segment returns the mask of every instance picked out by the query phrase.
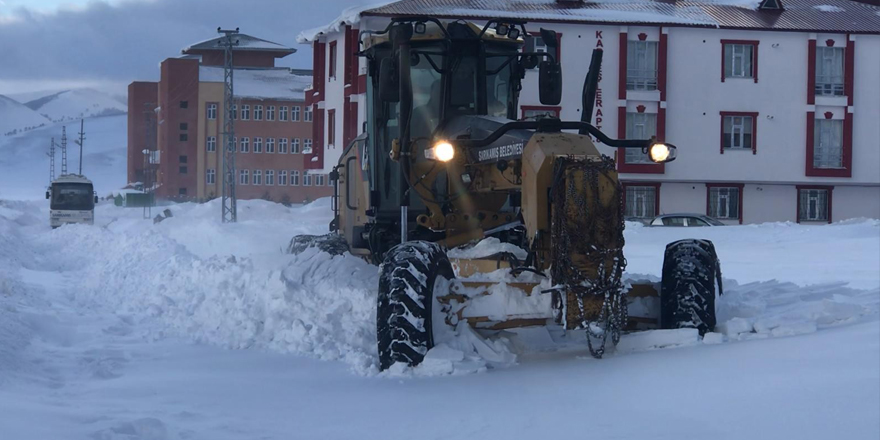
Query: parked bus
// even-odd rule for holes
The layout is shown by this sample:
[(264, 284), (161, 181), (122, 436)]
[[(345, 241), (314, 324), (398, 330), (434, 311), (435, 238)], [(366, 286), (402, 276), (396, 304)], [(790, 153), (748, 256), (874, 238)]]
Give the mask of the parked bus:
[(52, 182), (51, 186), (46, 193), (46, 198), (50, 200), (50, 224), (53, 229), (69, 223), (79, 223), (94, 224), (94, 207), (98, 200), (91, 181), (81, 175), (71, 174), (62, 175)]

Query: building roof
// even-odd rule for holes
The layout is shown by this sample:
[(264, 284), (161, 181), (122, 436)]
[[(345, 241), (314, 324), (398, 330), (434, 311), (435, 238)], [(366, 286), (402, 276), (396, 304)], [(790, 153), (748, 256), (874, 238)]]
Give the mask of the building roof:
[[(248, 51), (271, 52), (275, 53), (277, 57), (282, 57), (296, 52), (296, 49), (284, 46), (280, 44), (265, 40), (245, 34), (240, 33), (232, 37), (238, 41), (238, 45), (233, 49), (236, 51)], [(224, 48), (220, 43), (226, 36), (219, 36), (214, 38), (193, 44), (181, 50), (181, 53), (185, 55), (195, 54), (202, 51), (224, 50)]]
[[(310, 72), (305, 75), (297, 73), (287, 68), (260, 68), (256, 69), (236, 68), (233, 75), (234, 95), (239, 98), (280, 100), (292, 100), (301, 101), (305, 99), (304, 90), (312, 83), (312, 76)], [(224, 82), (224, 67), (208, 66), (199, 66), (199, 81), (204, 82)]]
[(377, 7), (367, 8), (357, 11), (346, 10), (344, 14), (329, 26), (304, 32), (297, 39), (301, 42), (312, 41), (323, 33), (338, 30), (339, 24), (355, 24), (352, 13), (357, 12), (358, 16), (426, 16), (483, 20), (490, 18), (513, 18), (539, 22), (608, 23), (728, 28), (735, 29), (880, 34), (880, 8), (864, 3), (847, 0), (783, 0), (784, 10), (759, 10), (760, 0), (607, 0), (585, 1), (527, 0), (400, 0)]

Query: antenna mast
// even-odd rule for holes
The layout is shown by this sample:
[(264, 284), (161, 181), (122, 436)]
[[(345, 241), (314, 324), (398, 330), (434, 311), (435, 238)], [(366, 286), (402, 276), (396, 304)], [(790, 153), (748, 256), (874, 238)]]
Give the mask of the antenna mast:
[(223, 164), (222, 201), (222, 222), (237, 222), (236, 192), (235, 187), (235, 138), (234, 125), (235, 115), (233, 77), (233, 47), (238, 45), (240, 41), (234, 36), (238, 34), (239, 29), (231, 30), (224, 30), (218, 27), (217, 32), (225, 35), (219, 43), (224, 49), (224, 128), (223, 132), (224, 140)]
[(62, 154), (61, 175), (64, 175), (68, 174), (67, 169), (67, 143), (66, 126), (62, 126), (61, 149)]
[(50, 159), (50, 185), (55, 179), (55, 147), (54, 136), (51, 140), (49, 152), (47, 154)]

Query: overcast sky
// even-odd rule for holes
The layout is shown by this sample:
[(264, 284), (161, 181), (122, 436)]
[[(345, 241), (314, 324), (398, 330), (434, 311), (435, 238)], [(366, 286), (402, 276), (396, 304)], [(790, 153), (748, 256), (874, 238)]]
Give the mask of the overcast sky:
[(338, 16), (344, 7), (374, 3), (378, 0), (26, 0), (0, 0), (0, 94), (85, 86), (105, 89), (122, 94), (127, 84), (135, 80), (158, 80), (158, 62), (166, 58), (179, 55), (181, 49), (189, 44), (214, 37), (218, 26), (229, 28), (239, 27), (242, 32), (296, 48), (298, 52), (282, 60), (279, 64), (290, 67), (311, 68), (311, 52), (308, 46), (296, 44), (295, 38), (300, 31), (328, 23)]

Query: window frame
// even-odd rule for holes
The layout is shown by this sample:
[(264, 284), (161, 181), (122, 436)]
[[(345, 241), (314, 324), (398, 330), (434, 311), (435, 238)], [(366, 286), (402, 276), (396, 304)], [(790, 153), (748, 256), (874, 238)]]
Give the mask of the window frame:
[(333, 41), (329, 42), (328, 57), (328, 78), (331, 80), (336, 80), (337, 76), (336, 72), (337, 68), (337, 57), (338, 53), (337, 46), (337, 41)]
[(314, 120), (314, 109), (310, 106), (305, 106), (303, 112), (303, 121), (306, 122), (313, 122)]
[(279, 170), (278, 173), (278, 186), (287, 186), (288, 184), (287, 178), (288, 174), (288, 170)]
[(301, 150), (300, 143), (300, 138), (290, 138), (290, 151), (289, 149), (290, 154), (300, 154)]
[(206, 113), (206, 118), (209, 120), (217, 120), (218, 104), (216, 103), (209, 103), (207, 104)]
[(300, 186), (300, 180), (299, 178), (300, 174), (299, 170), (291, 170), (290, 173), (290, 177), (289, 186)]
[[(658, 137), (659, 131), (659, 113), (639, 112), (629, 112), (627, 111), (625, 115), (624, 126), (625, 124), (624, 138), (631, 139), (650, 139), (651, 136)], [(641, 137), (634, 134), (630, 135), (630, 131), (634, 131), (634, 127), (630, 126), (631, 115), (633, 119), (640, 115), (648, 116), (646, 115), (653, 115), (654, 119), (654, 134)], [(627, 152), (634, 150), (635, 149), (624, 149), (623, 159), (621, 162), (625, 165), (634, 165), (638, 166), (651, 165), (658, 165), (649, 159), (647, 153), (643, 155), (648, 160), (639, 162), (631, 162), (627, 161)]]
[(265, 120), (268, 121), (275, 121), (276, 111), (276, 106), (272, 105), (272, 106), (267, 105), (266, 108), (266, 116)]
[(725, 135), (724, 126), (725, 118), (730, 117), (751, 117), (751, 150), (753, 155), (757, 153), (757, 124), (759, 113), (757, 112), (720, 111), (720, 154), (724, 154), (725, 150), (736, 151), (748, 151), (750, 148), (725, 148)]
[(211, 185), (216, 184), (216, 170), (212, 168), (208, 168), (206, 171), (206, 184)]
[(335, 109), (327, 109), (327, 148), (335, 148), (336, 123), (336, 113)]
[[(626, 91), (649, 91), (651, 92), (659, 90), (660, 46), (660, 41), (638, 40), (627, 40), (627, 44), (626, 83)], [(637, 51), (638, 46), (644, 46), (646, 57), (648, 52), (647, 48), (653, 45), (655, 49), (654, 55), (653, 80), (653, 88), (650, 88), (651, 79), (648, 75), (644, 75), (638, 81), (634, 75), (631, 80), (630, 72), (634, 70), (640, 71), (645, 69), (636, 69), (632, 67), (638, 58), (638, 54), (633, 55), (637, 58), (630, 59), (630, 47), (635, 46)], [(644, 84), (644, 88), (638, 88), (640, 83)]]
[(264, 138), (255, 136), (256, 137), (253, 137), (252, 151), (255, 153), (263, 153), (263, 139)]
[(253, 120), (255, 121), (259, 121), (263, 120), (264, 113), (263, 106), (264, 105), (254, 105)]
[(265, 138), (265, 153), (269, 154), (271, 153), (275, 153), (275, 138), (273, 137), (269, 137)]
[(650, 218), (654, 218), (660, 214), (660, 198), (661, 182), (637, 181), (628, 181), (626, 182), (621, 182), (622, 190), (622, 201), (624, 210), (624, 214), (626, 217), (627, 201), (627, 189), (630, 187), (651, 187), (655, 190), (654, 199), (654, 215), (650, 217), (637, 217), (646, 219)]
[[(303, 143), (302, 154), (311, 154), (312, 152), (313, 140), (310, 138), (303, 138)], [(308, 152), (306, 152), (306, 149), (308, 149)]]
[[(529, 40), (535, 40), (537, 43), (537, 39), (541, 39), (542, 45), (546, 50), (540, 51), (536, 50), (537, 48), (537, 44), (533, 45), (533, 52), (542, 52), (547, 53), (548, 46), (544, 43), (542, 38), (540, 32), (528, 32), (528, 34), (524, 36), (524, 42), (522, 51), (525, 53), (527, 50), (530, 44)], [(561, 39), (563, 34), (557, 31), (557, 48), (555, 56), (557, 61), (561, 62)], [(542, 61), (542, 59), (538, 61)], [(534, 68), (537, 69), (538, 67)]]
[(250, 120), (250, 105), (248, 104), (242, 104), (241, 106), (240, 119), (243, 120)]
[(242, 185), (250, 185), (250, 173), (248, 169), (242, 169), (240, 170), (239, 171), (239, 184)]
[(206, 139), (206, 152), (216, 152), (217, 142), (216, 136), (207, 136)]
[(289, 107), (285, 106), (279, 106), (279, 110), (278, 119), (280, 122), (284, 122), (288, 121), (289, 115)]
[(309, 171), (305, 170), (304, 169), (302, 176), (302, 186), (305, 187), (312, 186), (312, 175), (307, 172)]
[(238, 147), (239, 147), (237, 151), (241, 153), (249, 153), (250, 151), (250, 138), (248, 137), (243, 137), (239, 140)]
[(255, 169), (252, 174), (252, 185), (258, 186), (262, 186), (263, 185), (262, 174), (262, 170), (258, 169)]
[(275, 186), (275, 174), (274, 170), (268, 169), (264, 171), (265, 178), (264, 182), (264, 186)]
[(299, 122), (300, 120), (300, 106), (296, 105), (298, 106), (290, 106), (291, 110), (290, 121), (293, 122)]
[[(737, 220), (741, 225), (743, 222), (743, 210), (744, 202), (743, 204), (744, 183), (726, 183), (706, 183), (706, 216), (720, 220)], [(736, 218), (729, 217), (722, 218), (716, 217), (712, 215), (711, 194), (712, 189), (726, 189), (736, 188), (738, 191), (738, 199), (737, 203), (738, 215)]]
[(758, 82), (758, 71), (759, 66), (758, 62), (759, 56), (759, 45), (760, 41), (756, 40), (743, 40), (721, 39), (721, 44), (722, 48), (721, 53), (721, 82), (725, 82), (727, 78), (726, 71), (726, 45), (744, 45), (752, 46), (752, 54), (751, 77), (737, 76), (730, 76), (731, 79), (752, 79), (754, 83)]
[[(796, 185), (796, 219), (797, 223), (807, 222), (812, 223), (827, 222), (829, 225), (833, 220), (833, 192), (834, 186), (826, 185)], [(801, 214), (801, 191), (822, 190), (827, 191), (826, 212), (827, 210), (827, 220), (819, 220), (801, 219), (800, 212)]]
[[(817, 46), (815, 56), (814, 92), (815, 96), (824, 96), (841, 97), (846, 96), (846, 63), (846, 48), (833, 46)], [(820, 82), (820, 77), (834, 77), (834, 75), (825, 74), (821, 76), (819, 71), (823, 64), (824, 58), (823, 54), (830, 51), (840, 53), (840, 66), (839, 84), (834, 82)], [(831, 93), (825, 93), (824, 89), (820, 94), (820, 88), (825, 88), (825, 86), (830, 86)]]
[[(841, 170), (846, 169), (844, 161), (844, 141), (845, 121), (841, 119), (826, 118), (824, 119), (814, 118), (813, 157), (811, 165), (813, 169), (822, 170)], [(821, 126), (825, 125), (829, 125), (829, 123), (839, 124), (839, 132), (840, 136), (838, 142), (840, 166), (829, 166), (817, 165), (817, 160), (820, 151), (824, 150), (821, 146), (823, 135)]]
[(281, 137), (277, 139), (278, 143), (278, 153), (281, 154), (287, 154), (289, 150), (288, 149), (288, 138), (284, 137)]

